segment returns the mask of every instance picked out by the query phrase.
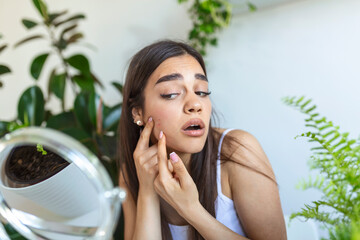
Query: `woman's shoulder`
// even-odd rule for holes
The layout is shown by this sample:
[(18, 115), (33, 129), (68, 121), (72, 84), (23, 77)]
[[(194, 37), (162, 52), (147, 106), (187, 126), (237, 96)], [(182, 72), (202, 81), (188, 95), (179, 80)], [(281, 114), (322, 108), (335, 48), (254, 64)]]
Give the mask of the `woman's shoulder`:
[[(226, 159), (231, 161), (226, 161), (227, 165), (229, 165), (230, 169), (235, 169), (244, 167), (249, 170), (250, 169), (260, 172), (274, 179), (274, 174), (269, 160), (266, 155), (261, 145), (255, 136), (249, 132), (241, 129), (232, 129), (224, 137), (221, 149), (221, 155)], [(218, 128), (214, 130), (217, 131), (221, 136), (226, 129)]]
[(240, 145), (245, 146), (261, 147), (259, 142), (258, 141), (255, 137), (255, 136), (248, 132), (244, 130), (240, 129), (232, 129), (218, 128), (214, 128), (214, 130), (218, 136), (222, 136), (223, 134), (226, 130), (231, 130), (226, 133), (226, 134), (223, 140), (224, 141), (222, 149), (226, 151), (231, 151), (238, 148)]

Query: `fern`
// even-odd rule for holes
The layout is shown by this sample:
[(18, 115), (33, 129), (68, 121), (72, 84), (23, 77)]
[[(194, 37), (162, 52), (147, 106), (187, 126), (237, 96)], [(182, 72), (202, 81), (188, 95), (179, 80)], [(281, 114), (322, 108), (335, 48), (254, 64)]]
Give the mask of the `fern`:
[(312, 154), (309, 163), (310, 169), (317, 169), (321, 174), (315, 178), (309, 177), (309, 180), (302, 180), (297, 187), (304, 189), (315, 188), (322, 192), (321, 200), (312, 202), (312, 204), (305, 204), (305, 207), (299, 212), (293, 213), (290, 218), (301, 217), (308, 219), (314, 219), (324, 224), (329, 230), (329, 235), (330, 239), (359, 239), (360, 231), (360, 144), (359, 140), (349, 139), (349, 133), (344, 133), (340, 132), (340, 127), (335, 125), (330, 121), (316, 112), (316, 105), (312, 104), (312, 100), (303, 96), (299, 97), (286, 97), (282, 99), (284, 103), (295, 108), (307, 116), (305, 126), (311, 130), (296, 137), (306, 137), (308, 141), (317, 145), (311, 148)]

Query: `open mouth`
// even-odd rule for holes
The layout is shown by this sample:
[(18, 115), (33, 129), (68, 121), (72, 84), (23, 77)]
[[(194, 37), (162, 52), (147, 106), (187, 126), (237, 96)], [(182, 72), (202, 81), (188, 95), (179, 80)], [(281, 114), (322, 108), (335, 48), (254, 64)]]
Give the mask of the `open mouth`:
[(199, 126), (201, 125), (192, 125), (190, 126), (183, 130), (186, 130), (184, 131), (198, 130), (203, 129)]
[(205, 132), (205, 126), (204, 122), (200, 119), (191, 119), (183, 125), (182, 130), (184, 134), (195, 137), (202, 136)]

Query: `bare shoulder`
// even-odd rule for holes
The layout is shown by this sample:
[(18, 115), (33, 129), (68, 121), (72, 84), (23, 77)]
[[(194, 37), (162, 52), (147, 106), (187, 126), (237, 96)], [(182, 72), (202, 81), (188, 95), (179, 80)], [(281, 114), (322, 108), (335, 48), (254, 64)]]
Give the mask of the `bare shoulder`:
[[(274, 172), (273, 171), (270, 162), (263, 149), (261, 145), (254, 135), (244, 130), (236, 129), (232, 130), (225, 136), (222, 148), (222, 152), (227, 156), (229, 156), (230, 160), (228, 165), (236, 165), (236, 169), (240, 167), (260, 173), (261, 175), (265, 175), (275, 180)], [(228, 175), (234, 174), (234, 171), (230, 171)], [(234, 169), (233, 166), (229, 169)]]
[(250, 133), (243, 130), (232, 130), (225, 136), (222, 150), (228, 159), (227, 161), (224, 161), (224, 169), (228, 177), (229, 188), (231, 192), (231, 196), (234, 202), (235, 208), (242, 224), (244, 230), (250, 239), (286, 239), (286, 230), (280, 200), (278, 188), (270, 162), (257, 139)]

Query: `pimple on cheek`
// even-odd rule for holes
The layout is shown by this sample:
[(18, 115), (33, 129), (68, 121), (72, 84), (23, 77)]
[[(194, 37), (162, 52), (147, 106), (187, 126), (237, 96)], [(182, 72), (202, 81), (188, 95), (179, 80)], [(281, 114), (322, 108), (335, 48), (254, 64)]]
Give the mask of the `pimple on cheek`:
[(156, 122), (155, 126), (156, 128), (160, 128), (161, 127), (161, 123), (160, 119), (157, 119)]

